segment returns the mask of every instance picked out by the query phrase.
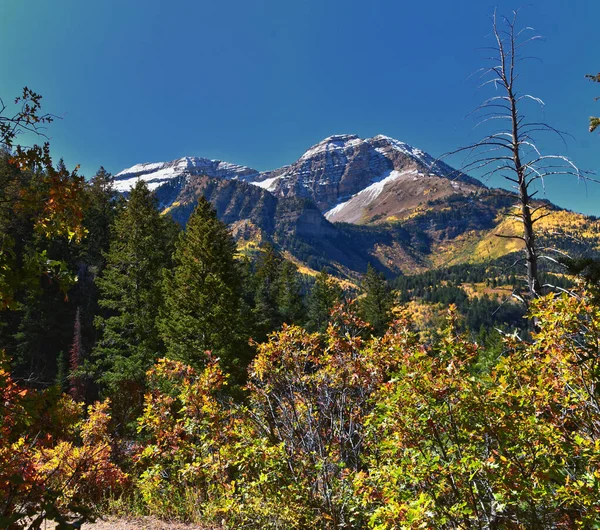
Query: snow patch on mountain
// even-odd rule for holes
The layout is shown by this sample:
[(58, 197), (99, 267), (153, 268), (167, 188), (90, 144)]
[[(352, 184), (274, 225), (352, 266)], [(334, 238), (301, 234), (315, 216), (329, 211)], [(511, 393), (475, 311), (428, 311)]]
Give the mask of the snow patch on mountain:
[(281, 176), (277, 176), (269, 178), (259, 181), (249, 181), (249, 185), (250, 184), (260, 187), (269, 191), (273, 190), (278, 180), (279, 180), (283, 177), (280, 175)]
[(354, 135), (333, 135), (323, 140), (309, 149), (300, 157), (299, 162), (307, 160), (323, 153), (338, 151), (344, 151), (348, 149), (359, 145), (365, 141)]
[[(152, 170), (148, 173), (144, 173), (119, 179), (120, 173), (116, 176), (114, 183), (114, 189), (119, 192), (127, 192), (140, 180), (145, 181), (150, 190), (154, 190), (168, 181), (181, 175), (181, 171), (173, 167), (161, 167), (165, 165), (154, 164), (154, 166), (158, 166), (160, 169)], [(144, 170), (148, 170), (146, 166)]]
[(359, 221), (365, 208), (377, 199), (387, 185), (401, 178), (408, 180), (417, 180), (419, 174), (412, 170), (401, 171), (393, 170), (389, 172), (381, 178), (348, 199), (340, 203), (323, 214), (328, 220), (333, 221), (337, 218), (343, 218), (349, 222), (355, 222)]
[(154, 171), (163, 168), (165, 164), (164, 162), (160, 162), (156, 163), (145, 163), (137, 164), (131, 167), (120, 172), (115, 175), (117, 177), (121, 176), (125, 174), (134, 173), (139, 173), (143, 172)]
[(122, 192), (128, 192), (139, 179), (147, 182), (149, 189), (153, 190), (173, 179), (183, 176), (195, 175), (229, 179), (252, 180), (259, 176), (259, 172), (247, 167), (217, 160), (195, 157), (184, 157), (177, 160), (166, 162), (137, 164), (118, 173), (115, 177), (114, 184), (115, 190)]

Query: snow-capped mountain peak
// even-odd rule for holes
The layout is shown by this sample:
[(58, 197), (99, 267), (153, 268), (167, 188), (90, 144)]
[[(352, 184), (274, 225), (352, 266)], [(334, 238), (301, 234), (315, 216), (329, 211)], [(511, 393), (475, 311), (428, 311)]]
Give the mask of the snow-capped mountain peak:
[(118, 173), (115, 177), (115, 189), (120, 192), (127, 192), (139, 180), (146, 181), (149, 188), (153, 190), (179, 177), (193, 175), (232, 179), (251, 180), (259, 176), (259, 172), (248, 167), (211, 159), (195, 157), (184, 157), (168, 162), (149, 163), (137, 164)]
[(300, 157), (299, 161), (306, 160), (323, 153), (339, 151), (343, 151), (361, 144), (364, 140), (355, 135), (344, 134), (342, 135), (333, 135), (324, 139), (310, 148)]
[[(266, 189), (279, 196), (291, 196), (308, 197), (314, 200), (322, 211), (332, 214), (333, 209), (348, 201), (355, 195), (369, 188), (371, 192), (362, 194), (360, 203), (365, 209), (397, 180), (398, 175), (418, 177), (432, 177), (455, 180), (477, 186), (478, 182), (465, 176), (442, 162), (437, 161), (430, 155), (406, 143), (384, 135), (378, 135), (371, 138), (362, 139), (356, 135), (341, 134), (331, 136), (310, 147), (297, 161), (289, 166), (274, 171), (261, 173), (253, 183)], [(362, 214), (351, 214), (351, 218), (361, 217)], [(341, 208), (333, 210), (338, 215)], [(356, 206), (358, 201), (351, 203)], [(335, 216), (330, 219), (338, 220)]]
[[(402, 210), (406, 194), (410, 195), (410, 206), (454, 193), (465, 193), (482, 184), (458, 172), (419, 149), (385, 135), (364, 139), (352, 134), (331, 135), (309, 148), (296, 162), (272, 171), (260, 172), (245, 166), (205, 158), (185, 157), (169, 162), (137, 164), (118, 173), (115, 178), (115, 189), (125, 193), (139, 180), (146, 181), (150, 189), (158, 190), (169, 184), (169, 193), (161, 192), (161, 203), (164, 207), (191, 178), (202, 177), (242, 180), (268, 191), (277, 197), (300, 197), (312, 199), (331, 221), (369, 222), (369, 211), (378, 210), (378, 218), (386, 218)], [(377, 204), (384, 200), (389, 206), (383, 210)]]

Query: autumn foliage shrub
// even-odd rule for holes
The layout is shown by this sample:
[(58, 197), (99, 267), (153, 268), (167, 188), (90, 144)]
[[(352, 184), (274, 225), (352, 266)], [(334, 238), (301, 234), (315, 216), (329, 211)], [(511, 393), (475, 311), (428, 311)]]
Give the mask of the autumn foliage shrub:
[(272, 336), (268, 342), (259, 346), (257, 356), (250, 368), (250, 397), (251, 417), (270, 444), (282, 447), (289, 480), (296, 485), (302, 485), (305, 506), (299, 513), (310, 513), (313, 527), (328, 528), (348, 528), (360, 526), (361, 518), (353, 500), (352, 476), (364, 467), (362, 458), (365, 448), (365, 419), (373, 407), (372, 396), (398, 367), (398, 352), (388, 349), (386, 339), (364, 338), (370, 335), (370, 328), (350, 311), (338, 306), (324, 336), (309, 333), (297, 327), (287, 327)]
[[(408, 312), (401, 312), (382, 338), (373, 337), (371, 330), (349, 307), (336, 309), (325, 333), (310, 333), (297, 326), (285, 326), (257, 348), (242, 401), (227, 392), (227, 377), (217, 359), (207, 354), (204, 367), (196, 369), (177, 361), (161, 358), (147, 374), (148, 386), (133, 452), (132, 489), (144, 513), (231, 528), (260, 528), (489, 529), (596, 528), (600, 519), (600, 412), (598, 384), (600, 375), (600, 309), (586, 293), (539, 298), (530, 309), (540, 328), (528, 343), (513, 335), (505, 338), (503, 353), (484, 374), (478, 367), (484, 349), (460, 332), (453, 306), (435, 344), (424, 344), (414, 330)], [(24, 529), (27, 515), (71, 523), (88, 518), (107, 492), (126, 484), (127, 478), (112, 460), (108, 402), (95, 404), (84, 417), (83, 406), (64, 395), (61, 399), (21, 389), (4, 367), (0, 372), (0, 495), (3, 523)], [(53, 405), (41, 407), (40, 398)]]
[(140, 474), (136, 483), (148, 512), (163, 517), (177, 517), (183, 519), (200, 519), (204, 517), (203, 507), (219, 496), (221, 491), (228, 483), (227, 462), (220, 456), (229, 443), (230, 417), (218, 397), (227, 380), (216, 359), (209, 357), (205, 370), (198, 371), (180, 362), (162, 358), (148, 373), (149, 392), (145, 396), (144, 414), (139, 418), (140, 446), (135, 457)]
[(311, 334), (296, 326), (285, 326), (257, 348), (257, 355), (250, 367), (246, 401), (242, 404), (229, 403), (220, 392), (225, 379), (214, 359), (200, 372), (180, 363), (163, 359), (148, 373), (151, 389), (146, 398), (144, 415), (140, 420), (140, 432), (146, 437), (138, 456), (141, 473), (137, 484), (150, 513), (216, 522), (225, 521), (229, 527), (275, 528), (350, 528), (362, 526), (363, 521), (354, 501), (353, 476), (363, 465), (365, 419), (373, 407), (371, 397), (397, 368), (397, 352), (389, 348), (388, 339), (365, 339), (370, 333), (369, 327), (352, 313), (339, 307), (325, 335)]
[(26, 390), (13, 381), (4, 362), (0, 369), (0, 405), (2, 412), (0, 419), (0, 527), (9, 529), (36, 528), (45, 520), (53, 520), (68, 528), (75, 527), (83, 521), (93, 519), (97, 512), (97, 503), (111, 490), (115, 491), (126, 483), (127, 478), (111, 460), (111, 441), (108, 430), (110, 417), (108, 401), (89, 406), (87, 416), (83, 417), (83, 406), (64, 396), (54, 399), (45, 393)]
[(540, 298), (533, 306), (530, 314), (538, 318), (540, 329), (530, 345), (511, 338), (506, 341), (507, 350), (489, 375), (474, 377), (472, 367), (478, 348), (456, 332), (452, 318), (439, 346), (430, 352), (417, 344), (404, 350), (402, 366), (393, 381), (381, 390), (377, 398), (378, 405), (369, 422), (369, 439), (372, 449), (366, 460), (368, 470), (355, 476), (356, 492), (361, 498), (372, 528), (596, 528), (600, 519), (599, 462), (600, 454), (598, 394), (600, 327), (600, 313), (587, 296), (571, 297), (565, 296)]
[(227, 381), (216, 359), (209, 357), (205, 368), (198, 370), (177, 361), (162, 359), (148, 372), (149, 390), (145, 398), (144, 414), (139, 419), (140, 444), (135, 456), (138, 475), (136, 486), (143, 503), (143, 512), (160, 517), (219, 524), (226, 520), (229, 527), (279, 527), (292, 528), (301, 520), (307, 523), (304, 485), (295, 484), (287, 466), (284, 447), (278, 443), (271, 443), (251, 418), (251, 408), (230, 402), (223, 390)]
[(382, 338), (370, 337), (370, 329), (351, 312), (338, 308), (325, 334), (311, 334), (296, 326), (286, 326), (257, 347), (257, 354), (250, 367), (247, 400), (242, 404), (229, 402), (219, 395), (225, 379), (214, 360), (199, 374), (183, 364), (162, 360), (151, 374), (152, 388), (140, 426), (152, 442), (140, 452), (140, 488), (149, 507), (164, 515), (176, 515), (224, 524), (232, 528), (523, 528), (594, 528), (600, 518), (600, 413), (598, 402), (600, 311), (586, 294), (575, 296), (551, 296), (538, 300), (530, 310), (541, 328), (529, 343), (507, 336), (503, 353), (488, 374), (477, 369), (483, 349), (458, 331), (456, 312), (451, 306), (445, 328), (434, 346), (421, 343), (407, 313), (401, 313)]

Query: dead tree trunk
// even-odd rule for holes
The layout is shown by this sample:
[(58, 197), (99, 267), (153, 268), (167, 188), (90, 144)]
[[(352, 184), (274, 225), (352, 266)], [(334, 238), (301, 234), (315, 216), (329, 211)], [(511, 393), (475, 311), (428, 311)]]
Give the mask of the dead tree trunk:
[(510, 102), (510, 108), (512, 128), (512, 140), (513, 162), (518, 183), (519, 197), (521, 216), (521, 220), (523, 224), (523, 238), (525, 246), (528, 293), (529, 298), (533, 299), (541, 294), (541, 289), (538, 274), (538, 257), (536, 251), (536, 246), (534, 228), (534, 221), (531, 212), (531, 206), (532, 200), (529, 194), (526, 176), (526, 170), (521, 161), (521, 157), (519, 145), (519, 124), (516, 98), (513, 92), (512, 83), (507, 86), (508, 98)]
[(482, 140), (445, 155), (467, 152), (467, 159), (461, 169), (465, 172), (478, 172), (477, 176), (484, 179), (498, 174), (508, 181), (515, 192), (516, 204), (509, 214), (523, 226), (520, 234), (496, 234), (500, 237), (521, 240), (525, 256), (521, 261), (526, 263), (525, 272), (526, 294), (518, 298), (527, 303), (543, 294), (544, 286), (540, 283), (538, 266), (540, 258), (552, 258), (540, 255), (536, 223), (548, 215), (547, 204), (534, 198), (539, 189), (535, 191), (536, 184), (543, 184), (546, 177), (557, 175), (569, 175), (587, 179), (569, 159), (561, 155), (543, 155), (538, 148), (536, 136), (543, 132), (554, 133), (564, 140), (564, 133), (541, 121), (526, 120), (524, 109), (528, 101), (544, 106), (543, 100), (529, 94), (520, 94), (517, 90), (516, 83), (518, 79), (517, 67), (521, 61), (528, 58), (521, 55), (521, 49), (524, 45), (541, 37), (527, 35), (533, 28), (516, 29), (517, 12), (513, 12), (513, 19), (503, 18), (500, 26), (494, 13), (492, 20), (495, 44), (489, 49), (493, 50), (492, 66), (480, 69), (480, 88), (492, 86), (500, 92), (485, 101), (473, 111), (480, 116), (476, 127), (483, 126), (493, 129)]

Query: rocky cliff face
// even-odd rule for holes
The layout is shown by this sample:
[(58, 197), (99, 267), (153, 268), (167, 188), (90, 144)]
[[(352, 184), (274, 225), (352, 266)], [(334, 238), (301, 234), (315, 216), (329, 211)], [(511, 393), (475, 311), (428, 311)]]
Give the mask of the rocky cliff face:
[(196, 203), (199, 196), (204, 196), (213, 204), (220, 219), (230, 225), (246, 220), (268, 237), (279, 235), (319, 238), (328, 237), (336, 237), (337, 231), (333, 225), (327, 221), (311, 200), (292, 197), (280, 198), (261, 188), (239, 180), (227, 180), (202, 176), (187, 176), (183, 185), (173, 181), (173, 187), (179, 189), (175, 200), (171, 200), (170, 187), (164, 186), (155, 190), (160, 202), (171, 202), (167, 210), (177, 222), (184, 226)]
[(195, 206), (199, 197), (204, 196), (212, 203), (216, 210), (219, 218), (227, 224), (232, 224), (242, 220), (248, 220), (267, 233), (273, 233), (275, 229), (275, 215), (278, 199), (268, 192), (239, 180), (228, 180), (203, 176), (187, 175), (182, 182), (173, 181), (170, 186), (162, 186), (155, 191), (160, 204), (170, 204), (166, 209), (178, 223), (184, 226)]
[(475, 186), (482, 186), (479, 182), (466, 176), (444, 164), (436, 161), (429, 155), (404, 143), (382, 135), (363, 140), (355, 135), (336, 135), (325, 139), (307, 150), (297, 162), (284, 168), (271, 172), (261, 173), (255, 182), (261, 183), (270, 191), (279, 196), (290, 196), (309, 197), (325, 212), (345, 201), (372, 185), (386, 181), (381, 187), (385, 187), (399, 173), (420, 176), (432, 175)]
[(330, 137), (312, 147), (295, 163), (285, 168), (261, 174), (256, 183), (269, 183), (267, 189), (276, 195), (285, 197), (290, 196), (311, 198), (323, 212), (334, 206), (343, 197), (349, 197), (367, 186), (375, 178), (394, 168), (392, 162), (384, 156), (374, 151), (368, 143), (353, 135), (339, 135)]

